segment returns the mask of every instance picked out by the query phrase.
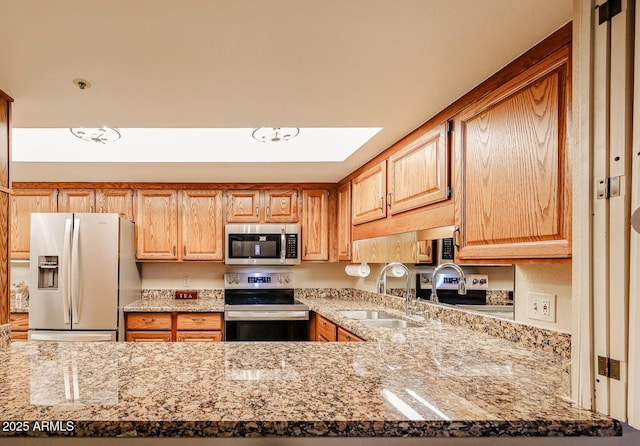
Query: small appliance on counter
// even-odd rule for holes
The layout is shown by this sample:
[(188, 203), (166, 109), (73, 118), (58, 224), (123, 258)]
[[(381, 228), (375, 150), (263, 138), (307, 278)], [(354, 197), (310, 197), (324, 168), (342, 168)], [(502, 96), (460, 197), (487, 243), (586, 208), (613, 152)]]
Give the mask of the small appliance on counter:
[(309, 307), (295, 300), (294, 293), (293, 272), (253, 272), (251, 273), (225, 273), (224, 278), (225, 288), (224, 292), (225, 298), (224, 314), (225, 328), (225, 341), (309, 341)]
[(107, 341), (124, 340), (124, 315), (121, 308), (141, 297), (141, 280), (135, 257), (134, 224), (116, 214), (100, 213), (32, 213), (31, 217), (30, 270), (29, 341)]

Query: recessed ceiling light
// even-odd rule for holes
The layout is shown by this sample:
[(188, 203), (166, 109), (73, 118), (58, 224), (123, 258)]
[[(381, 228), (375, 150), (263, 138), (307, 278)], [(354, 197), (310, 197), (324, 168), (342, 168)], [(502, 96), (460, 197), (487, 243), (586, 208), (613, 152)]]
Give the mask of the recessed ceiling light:
[(70, 130), (73, 135), (82, 140), (104, 144), (111, 142), (117, 141), (121, 136), (120, 132), (114, 128), (100, 127), (102, 128), (71, 128)]
[(258, 128), (253, 130), (252, 137), (258, 141), (263, 142), (282, 142), (290, 140), (296, 137), (300, 132), (299, 128)]

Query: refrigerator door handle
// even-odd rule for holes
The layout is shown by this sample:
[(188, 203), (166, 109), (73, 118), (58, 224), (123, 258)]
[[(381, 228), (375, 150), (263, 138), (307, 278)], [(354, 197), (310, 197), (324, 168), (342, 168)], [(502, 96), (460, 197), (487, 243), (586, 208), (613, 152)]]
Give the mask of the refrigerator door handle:
[(72, 219), (67, 219), (65, 223), (65, 232), (63, 244), (62, 265), (64, 275), (60, 278), (62, 290), (63, 310), (64, 324), (66, 325), (70, 324), (70, 292), (69, 273), (71, 254)]
[(73, 238), (71, 253), (71, 291), (72, 315), (73, 323), (76, 324), (79, 322), (79, 304), (80, 296), (78, 295), (80, 286), (79, 279), (79, 243), (80, 219), (76, 218), (74, 219)]

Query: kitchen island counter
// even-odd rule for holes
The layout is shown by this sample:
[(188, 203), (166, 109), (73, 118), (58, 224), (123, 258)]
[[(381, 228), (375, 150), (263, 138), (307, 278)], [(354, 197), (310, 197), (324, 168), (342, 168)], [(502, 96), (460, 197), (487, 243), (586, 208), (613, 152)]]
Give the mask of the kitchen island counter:
[[(431, 437), (620, 435), (622, 426), (617, 421), (578, 408), (563, 396), (566, 383), (560, 370), (562, 365), (557, 355), (531, 350), (517, 344), (439, 322), (427, 321), (422, 328), (376, 331), (377, 341), (352, 343), (17, 343), (0, 353), (0, 418), (4, 423), (1, 436), (147, 436), (244, 437), (267, 436), (298, 437)], [(37, 430), (33, 427), (44, 420), (72, 421), (70, 430), (59, 423), (56, 430)]]

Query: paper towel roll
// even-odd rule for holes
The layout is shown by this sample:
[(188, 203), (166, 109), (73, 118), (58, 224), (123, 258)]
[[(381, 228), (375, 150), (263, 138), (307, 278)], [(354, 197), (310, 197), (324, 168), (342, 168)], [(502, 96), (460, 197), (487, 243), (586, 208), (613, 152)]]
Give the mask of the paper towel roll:
[(394, 277), (402, 277), (405, 275), (405, 271), (400, 267), (396, 265), (397, 266), (392, 267), (390, 271), (389, 272), (390, 275)]
[(357, 277), (367, 277), (370, 273), (370, 268), (366, 262), (361, 264), (350, 264), (345, 267), (345, 271), (347, 275)]

